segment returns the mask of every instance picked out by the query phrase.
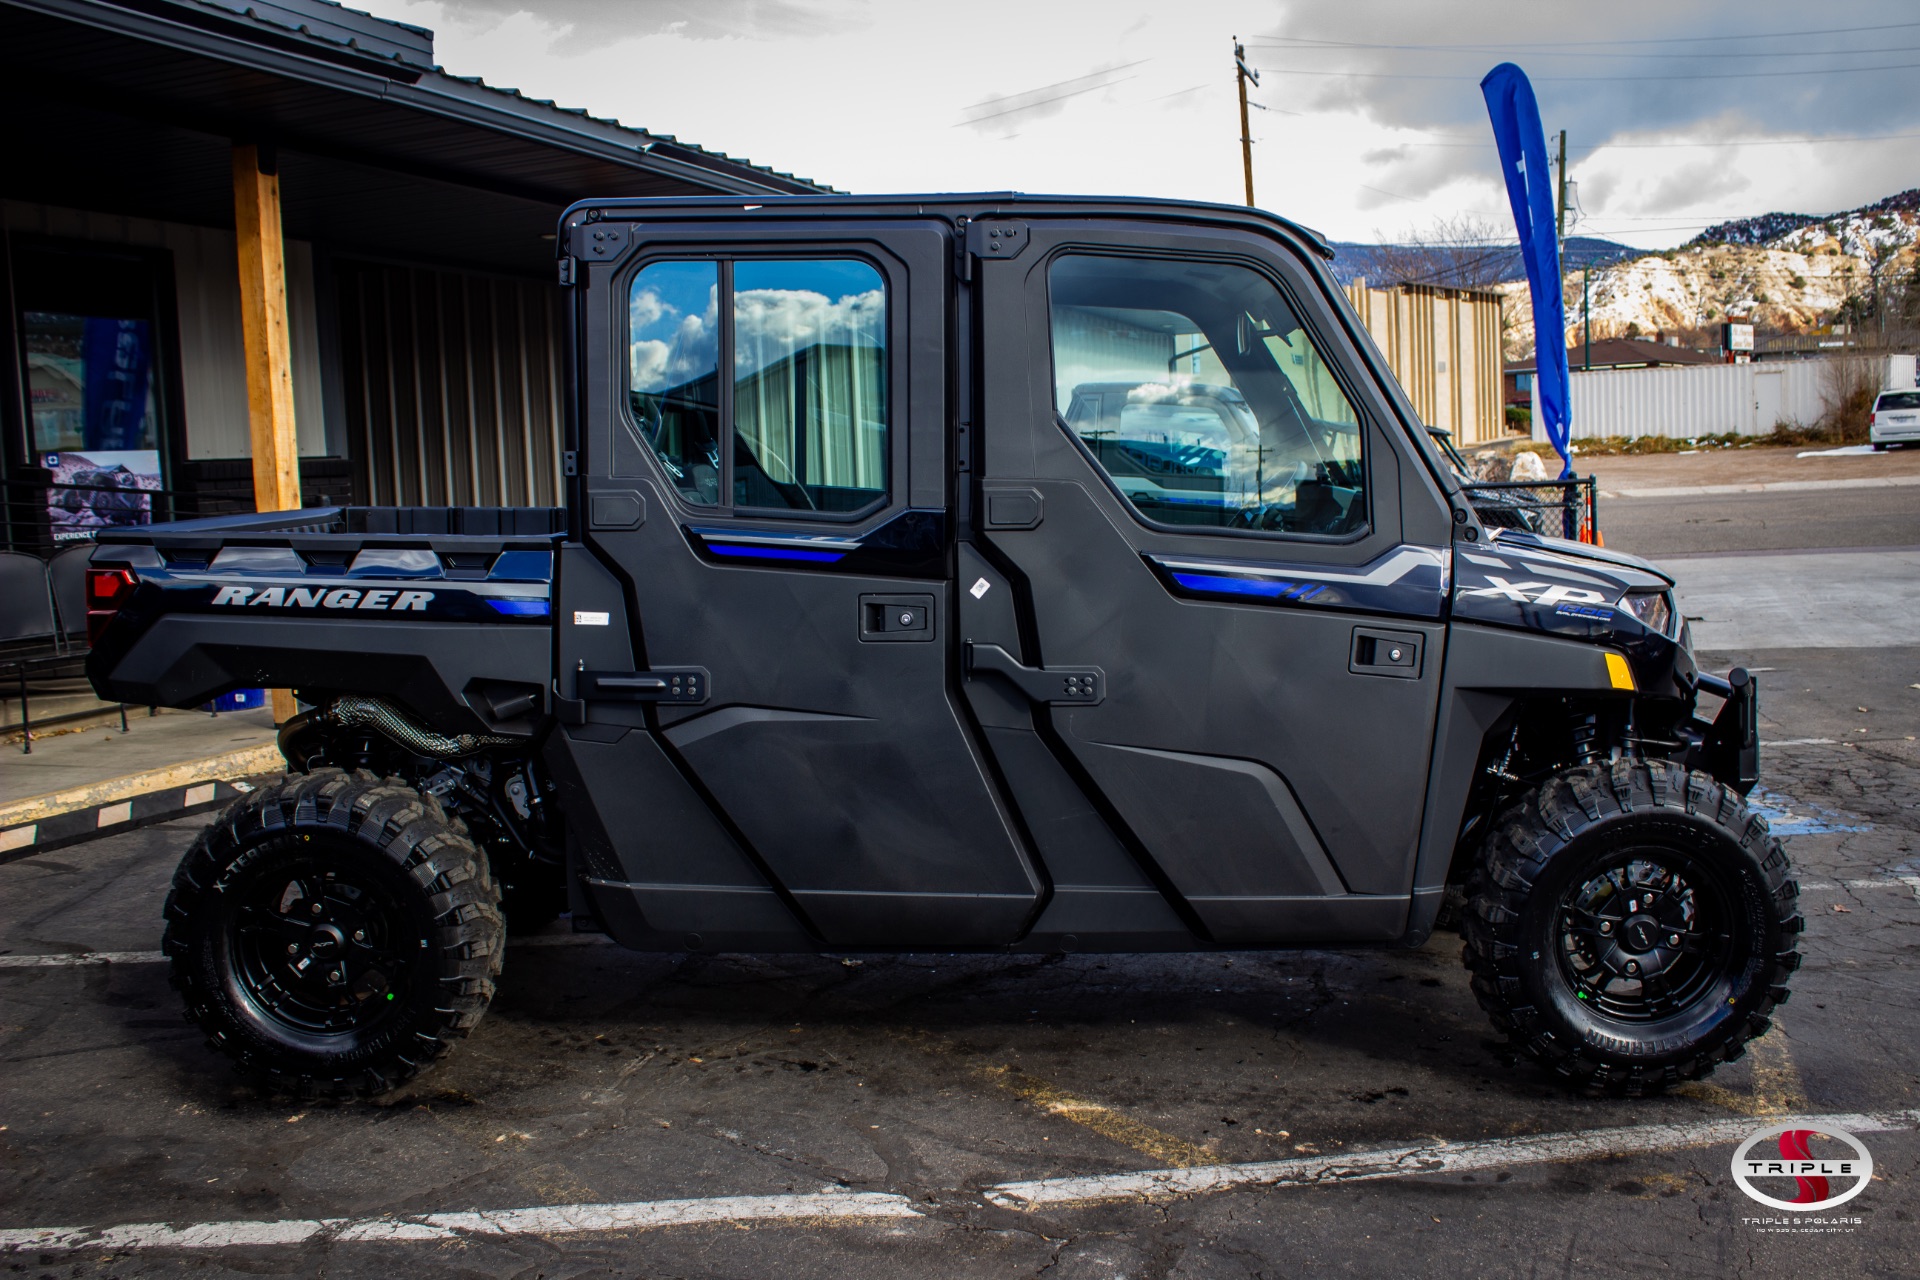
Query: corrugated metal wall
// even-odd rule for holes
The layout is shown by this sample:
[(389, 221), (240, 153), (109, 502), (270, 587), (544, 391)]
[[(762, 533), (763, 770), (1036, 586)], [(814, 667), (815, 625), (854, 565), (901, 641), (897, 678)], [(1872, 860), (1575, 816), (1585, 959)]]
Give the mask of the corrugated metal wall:
[(1385, 289), (1370, 289), (1362, 278), (1350, 283), (1347, 296), (1425, 423), (1451, 431), (1460, 445), (1475, 444), (1505, 438), (1501, 341), (1501, 296), (1496, 292), (1403, 284)]
[(564, 341), (560, 291), (549, 283), (342, 259), (336, 261), (344, 411), (358, 497), (372, 505), (554, 505), (560, 501), (559, 464)]
[[(1571, 375), (1571, 433), (1574, 438), (1653, 436), (1682, 439), (1721, 434), (1766, 435), (1780, 422), (1811, 426), (1822, 414), (1829, 371), (1837, 360), (1806, 360), (1727, 365), (1704, 365), (1608, 370), (1574, 371)], [(1544, 429), (1535, 421), (1534, 438), (1545, 440)]]
[[(8, 200), (0, 202), (5, 224), (12, 231), (83, 241), (162, 248), (172, 254), (188, 459), (248, 458), (251, 451), (235, 237), (231, 231)], [(311, 245), (290, 239), (286, 244), (289, 327), (298, 443), (303, 457), (328, 453), (322, 406), (322, 381)]]

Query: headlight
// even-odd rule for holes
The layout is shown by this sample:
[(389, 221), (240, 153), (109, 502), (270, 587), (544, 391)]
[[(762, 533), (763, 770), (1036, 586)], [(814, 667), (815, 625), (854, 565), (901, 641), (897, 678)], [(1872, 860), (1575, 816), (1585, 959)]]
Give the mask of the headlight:
[(1642, 592), (1627, 594), (1621, 605), (1626, 608), (1648, 628), (1664, 636), (1674, 636), (1677, 616), (1671, 593), (1663, 591), (1659, 592)]

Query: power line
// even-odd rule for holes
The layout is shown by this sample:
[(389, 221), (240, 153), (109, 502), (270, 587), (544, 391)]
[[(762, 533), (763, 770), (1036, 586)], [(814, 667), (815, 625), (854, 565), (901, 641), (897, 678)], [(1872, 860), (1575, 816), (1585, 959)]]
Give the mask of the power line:
[[(1920, 68), (1920, 63), (1871, 66), (1679, 75), (1621, 76), (1545, 75), (1531, 78), (1544, 83), (1687, 81), (1786, 77), (1816, 75), (1850, 75), (1862, 73)], [(1323, 71), (1289, 68), (1269, 68), (1284, 75), (1341, 78), (1375, 78), (1403, 80), (1478, 82), (1479, 76), (1423, 73), (1345, 71)]]
[[(1902, 133), (1886, 135), (1848, 135), (1800, 138), (1650, 143), (1612, 143), (1573, 145), (1568, 149), (1592, 152), (1601, 150), (1747, 147), (1809, 145), (1824, 145), (1832, 143), (1851, 143), (1920, 138), (1920, 133)], [(1391, 147), (1418, 147), (1427, 148), (1482, 149), (1487, 145), (1484, 141), (1470, 142), (1413, 141), (1386, 144)], [(1440, 135), (1465, 138), (1469, 135)]]
[(1300, 41), (1271, 45), (1284, 50), (1305, 52), (1326, 49), (1385, 50), (1448, 55), (1463, 53), (1498, 55), (1521, 52), (1533, 57), (1589, 58), (1628, 60), (1660, 59), (1693, 61), (1707, 59), (1840, 57), (1857, 55), (1882, 56), (1892, 53), (1920, 51), (1920, 46), (1879, 46), (1859, 49), (1719, 51), (1699, 51), (1679, 53), (1639, 52), (1562, 51), (1501, 43), (1478, 46), (1438, 46), (1382, 44), (1336, 41)]
[[(1745, 40), (1777, 39), (1915, 28), (1920, 26), (1920, 21), (1892, 24), (1787, 32), (1755, 33), (1710, 36), (1516, 43), (1505, 44), (1505, 48), (1520, 50), (1539, 50), (1561, 48), (1637, 46), (1692, 43), (1712, 43)], [(1303, 37), (1255, 37), (1256, 42), (1279, 44), (1293, 43), (1325, 46), (1368, 47), (1408, 49), (1442, 49), (1483, 50), (1484, 44), (1369, 45), (1357, 42), (1345, 42)]]

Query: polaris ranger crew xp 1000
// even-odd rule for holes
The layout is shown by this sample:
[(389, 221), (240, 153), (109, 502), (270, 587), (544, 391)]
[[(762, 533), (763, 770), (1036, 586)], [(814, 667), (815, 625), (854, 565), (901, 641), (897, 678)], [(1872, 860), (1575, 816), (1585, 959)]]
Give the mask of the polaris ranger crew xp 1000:
[(256, 1081), (305, 1096), (383, 1092), (440, 1056), (481, 1019), (501, 968), (504, 934), (560, 915), (639, 950), (1127, 951), (1421, 945), (1452, 894), (1476, 996), (1515, 1046), (1576, 1086), (1632, 1095), (1704, 1075), (1766, 1029), (1797, 961), (1797, 894), (1781, 847), (1745, 803), (1758, 760), (1755, 682), (1698, 671), (1667, 575), (1635, 558), (1483, 524), (1330, 275), (1316, 235), (1258, 211), (1160, 202), (993, 196), (585, 202), (563, 216), (557, 267), (571, 328), (562, 508), (341, 507), (102, 531), (91, 565), (92, 682), (108, 700), (190, 707), (235, 687), (291, 687), (310, 708), (281, 731), (289, 775), (230, 808), (189, 849), (166, 904), (165, 948), (191, 1018)]

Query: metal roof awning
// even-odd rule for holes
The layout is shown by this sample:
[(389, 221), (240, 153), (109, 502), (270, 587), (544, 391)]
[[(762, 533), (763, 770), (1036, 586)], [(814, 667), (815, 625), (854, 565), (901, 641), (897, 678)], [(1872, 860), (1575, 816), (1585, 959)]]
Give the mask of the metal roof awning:
[(280, 158), (287, 235), (415, 259), (545, 272), (553, 252), (546, 242), (561, 208), (584, 196), (758, 195), (823, 192), (817, 184), (447, 73), (431, 65), (431, 33), (315, 0), (232, 0), (0, 0), (0, 93), (12, 138), (3, 194), (22, 199), (216, 226), (230, 225), (229, 147), (235, 139), (269, 145)]

